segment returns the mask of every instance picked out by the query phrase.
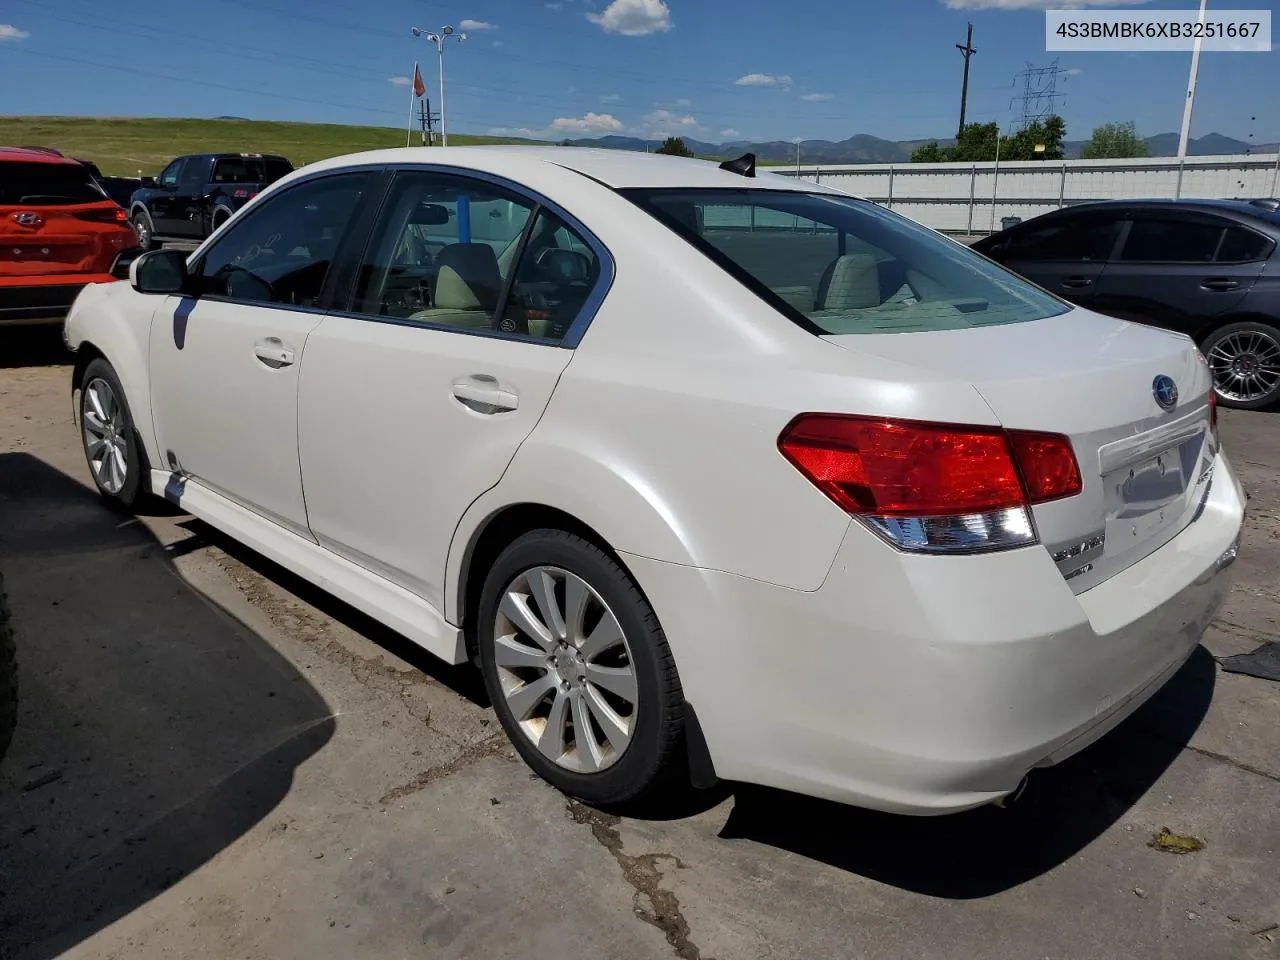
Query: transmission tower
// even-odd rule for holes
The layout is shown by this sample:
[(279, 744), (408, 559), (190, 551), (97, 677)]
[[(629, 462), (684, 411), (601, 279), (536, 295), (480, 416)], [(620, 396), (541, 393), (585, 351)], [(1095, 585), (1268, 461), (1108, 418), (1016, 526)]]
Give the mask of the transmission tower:
[(1057, 81), (1059, 76), (1067, 72), (1059, 66), (1059, 60), (1055, 59), (1049, 66), (1037, 67), (1029, 62), (1014, 80), (1022, 80), (1022, 94), (1013, 98), (1010, 104), (1021, 102), (1021, 113), (1018, 123), (1018, 130), (1024, 130), (1032, 124), (1056, 113), (1058, 101), (1064, 97), (1057, 92)]

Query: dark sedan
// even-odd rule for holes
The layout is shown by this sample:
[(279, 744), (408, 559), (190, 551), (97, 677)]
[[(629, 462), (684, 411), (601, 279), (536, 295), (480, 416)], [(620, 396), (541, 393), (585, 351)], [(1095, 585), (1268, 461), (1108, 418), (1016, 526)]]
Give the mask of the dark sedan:
[(1220, 400), (1226, 405), (1247, 409), (1263, 409), (1280, 403), (1280, 230), (1280, 214), (1273, 203), (1226, 200), (1149, 200), (1088, 203), (1045, 214), (978, 241), (973, 248), (1068, 301), (1101, 313), (1192, 335), (1211, 365)]

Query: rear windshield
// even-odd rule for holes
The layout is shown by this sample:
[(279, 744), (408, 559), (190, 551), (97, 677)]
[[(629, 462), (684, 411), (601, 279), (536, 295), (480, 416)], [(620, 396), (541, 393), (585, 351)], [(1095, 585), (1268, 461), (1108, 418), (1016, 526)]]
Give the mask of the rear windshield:
[(216, 159), (213, 170), (212, 183), (240, 183), (269, 184), (293, 171), (288, 161), (278, 158), (246, 157), (231, 157)]
[(79, 164), (62, 164), (14, 161), (0, 161), (0, 205), (29, 205), (52, 206), (101, 202), (107, 197), (94, 181), (88, 170)]
[(1031, 321), (1068, 312), (1071, 307), (939, 234), (866, 201), (831, 195), (762, 190), (654, 190), (624, 190), (626, 196), (696, 245), (720, 265), (783, 312), (820, 335), (931, 331)]

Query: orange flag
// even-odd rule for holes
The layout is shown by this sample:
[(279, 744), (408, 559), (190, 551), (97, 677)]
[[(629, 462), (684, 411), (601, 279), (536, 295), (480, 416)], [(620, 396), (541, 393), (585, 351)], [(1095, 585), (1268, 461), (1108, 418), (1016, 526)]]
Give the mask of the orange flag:
[(418, 66), (415, 62), (415, 68), (413, 80), (413, 87), (414, 95), (419, 98), (424, 96), (426, 89)]

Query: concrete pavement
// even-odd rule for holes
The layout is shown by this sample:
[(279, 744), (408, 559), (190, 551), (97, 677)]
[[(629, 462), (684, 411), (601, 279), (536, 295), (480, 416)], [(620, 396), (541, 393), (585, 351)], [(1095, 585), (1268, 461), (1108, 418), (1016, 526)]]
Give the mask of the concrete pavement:
[[(80, 958), (518, 958), (575, 955), (625, 960), (654, 958), (1049, 957), (1280, 958), (1280, 868), (1280, 685), (1220, 673), (1212, 657), (1245, 651), (1277, 633), (1280, 602), (1280, 436), (1274, 415), (1223, 413), (1226, 441), (1253, 499), (1236, 591), (1202, 648), (1161, 695), (1113, 734), (1063, 766), (1036, 774), (1020, 805), (931, 821), (889, 817), (752, 788), (725, 788), (692, 808), (621, 821), (571, 802), (530, 775), (503, 738), (469, 669), (445, 667), (379, 626), (186, 516), (118, 517), (92, 494), (70, 413), (67, 370), (55, 338), (4, 331), (0, 354), (0, 560), (16, 618), (22, 675), (19, 733), (0, 771), (0, 958)], [(1178, 857), (1147, 846), (1162, 827), (1205, 838), (1204, 850)]]

